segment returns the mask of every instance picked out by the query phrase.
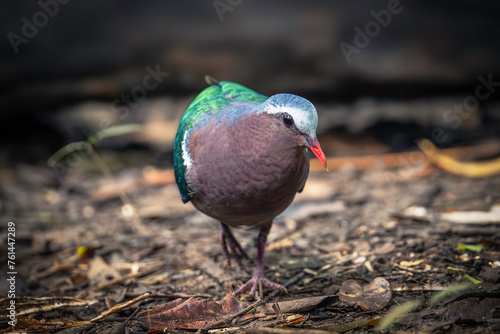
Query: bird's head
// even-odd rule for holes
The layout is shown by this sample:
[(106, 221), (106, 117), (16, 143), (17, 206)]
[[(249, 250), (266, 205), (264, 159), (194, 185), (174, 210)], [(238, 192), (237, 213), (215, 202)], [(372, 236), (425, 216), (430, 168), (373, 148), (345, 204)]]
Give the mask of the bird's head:
[(303, 136), (305, 143), (326, 168), (327, 164), (325, 155), (321, 148), (316, 136), (316, 130), (318, 122), (318, 118), (316, 110), (313, 104), (304, 98), (291, 94), (276, 94), (267, 99), (260, 107), (260, 111), (279, 117), (283, 126)]

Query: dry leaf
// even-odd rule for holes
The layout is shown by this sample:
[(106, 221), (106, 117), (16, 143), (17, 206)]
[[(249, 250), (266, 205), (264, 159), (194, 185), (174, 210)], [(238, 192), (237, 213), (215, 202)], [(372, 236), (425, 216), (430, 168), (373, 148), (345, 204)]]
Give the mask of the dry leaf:
[(105, 298), (105, 302), (106, 306), (110, 309), (118, 304), (118, 302), (117, 302), (113, 299), (106, 296)]
[(242, 309), (235, 297), (231, 294), (227, 294), (223, 304), (205, 300), (200, 300), (193, 298), (184, 301), (180, 298), (153, 309), (145, 311), (139, 313), (139, 322), (150, 330), (162, 330), (165, 328), (175, 329), (179, 328), (184, 329), (198, 329), (209, 324), (213, 323), (230, 315), (238, 312)]
[(89, 281), (91, 286), (95, 286), (113, 279), (115, 279), (121, 276), (117, 271), (103, 260), (101, 256), (97, 256), (91, 260), (89, 265), (88, 276)]
[(474, 178), (487, 177), (500, 173), (500, 158), (492, 159), (488, 161), (474, 162), (461, 162), (449, 156), (442, 154), (438, 148), (430, 141), (426, 139), (421, 139), (417, 144), (431, 162), (442, 169), (453, 174)]
[(345, 281), (340, 288), (339, 293), (339, 297), (343, 304), (347, 306), (357, 306), (366, 311), (374, 311), (382, 309), (388, 304), (392, 297), (392, 295), (389, 282), (385, 279), (381, 277), (377, 277), (364, 287), (355, 281), (351, 280)]

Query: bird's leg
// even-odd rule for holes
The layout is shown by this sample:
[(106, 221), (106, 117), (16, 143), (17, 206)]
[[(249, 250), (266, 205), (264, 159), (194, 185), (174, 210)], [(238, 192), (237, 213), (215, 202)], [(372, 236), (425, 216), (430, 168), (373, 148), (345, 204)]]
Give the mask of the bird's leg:
[(232, 232), (228, 226), (221, 222), (220, 221), (221, 237), (221, 243), (222, 249), (226, 257), (228, 267), (231, 267), (231, 255), (229, 254), (228, 245), (232, 255), (236, 260), (241, 269), (243, 267), (241, 259), (243, 257), (247, 259), (250, 257), (246, 254), (239, 243), (235, 238)]
[(252, 278), (237, 290), (234, 293), (235, 296), (239, 295), (243, 293), (249, 289), (251, 289), (249, 295), (253, 297), (259, 286), (259, 280), (264, 285), (269, 287), (273, 289), (280, 289), (286, 291), (285, 286), (275, 283), (264, 277), (264, 272), (263, 267), (264, 259), (265, 245), (267, 240), (267, 236), (271, 227), (271, 223), (260, 228), (259, 234), (257, 238), (257, 245), (258, 251), (256, 268), (252, 277)]

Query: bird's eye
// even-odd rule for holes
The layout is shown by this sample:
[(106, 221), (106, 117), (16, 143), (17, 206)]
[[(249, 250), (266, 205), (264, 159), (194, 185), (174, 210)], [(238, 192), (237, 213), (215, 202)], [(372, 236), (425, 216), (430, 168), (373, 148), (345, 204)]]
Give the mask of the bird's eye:
[(292, 127), (294, 125), (294, 121), (292, 116), (290, 114), (286, 113), (285, 112), (282, 116), (283, 123), (288, 127)]

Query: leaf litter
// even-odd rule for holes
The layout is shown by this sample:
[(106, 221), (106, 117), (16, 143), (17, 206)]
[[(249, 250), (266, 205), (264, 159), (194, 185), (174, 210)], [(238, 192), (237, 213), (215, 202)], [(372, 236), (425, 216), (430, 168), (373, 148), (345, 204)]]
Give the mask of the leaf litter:
[[(22, 181), (32, 166), (22, 166), (8, 175), (21, 178), (20, 182), (0, 185), (2, 191), (12, 195), (10, 200), (19, 207), (15, 219), (27, 222), (18, 225), (19, 259), (18, 292), (17, 296), (18, 331), (75, 333), (87, 330), (104, 333), (122, 329), (123, 323), (131, 333), (146, 333), (149, 320), (157, 328), (184, 331), (186, 327), (195, 330), (216, 324), (210, 331), (215, 333), (223, 330), (265, 332), (294, 330), (309, 331), (320, 329), (341, 332), (372, 332), (384, 323), (391, 331), (424, 328), (430, 331), (447, 326), (474, 326), (476, 330), (498, 331), (498, 313), (500, 253), (497, 207), (500, 203), (500, 177), (496, 175), (480, 178), (460, 178), (442, 171), (420, 175), (395, 167), (338, 169), (329, 173), (310, 173), (311, 189), (299, 194), (287, 213), (273, 225), (266, 255), (266, 270), (269, 278), (287, 285), (288, 294), (264, 291), (265, 304), (259, 305), (241, 300), (227, 306), (223, 298), (248, 278), (249, 273), (241, 270), (226, 271), (218, 243), (218, 232), (214, 222), (195, 213), (194, 209), (181, 203), (171, 177), (171, 171), (152, 167), (144, 155), (131, 162), (112, 183), (109, 177), (79, 169), (65, 175), (62, 184), (57, 186), (47, 177), (34, 182)], [(253, 231), (237, 230), (236, 234), (246, 251), (253, 252)], [(108, 152), (100, 151), (99, 156), (114, 174), (118, 175)], [(23, 207), (23, 200), (15, 197), (22, 193), (31, 193), (33, 199), (29, 207)], [(24, 304), (20, 298), (30, 298), (40, 304)], [(102, 189), (102, 196), (93, 197), (95, 189)], [(13, 331), (4, 321), (2, 332)], [(465, 274), (483, 283), (473, 284)], [(0, 316), (5, 320), (5, 309), (2, 305)], [(393, 162), (403, 157), (395, 155), (389, 160)], [(135, 175), (129, 183), (126, 174)], [(127, 192), (126, 204), (120, 198)], [(420, 208), (408, 214), (409, 207)], [(5, 208), (14, 207), (8, 202), (4, 202)], [(337, 159), (339, 164), (350, 159)], [(51, 174), (49, 169), (38, 174)], [(139, 213), (140, 224), (133, 212)]]

